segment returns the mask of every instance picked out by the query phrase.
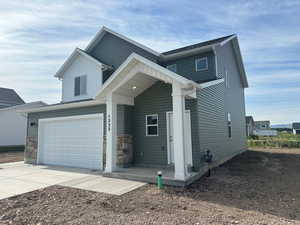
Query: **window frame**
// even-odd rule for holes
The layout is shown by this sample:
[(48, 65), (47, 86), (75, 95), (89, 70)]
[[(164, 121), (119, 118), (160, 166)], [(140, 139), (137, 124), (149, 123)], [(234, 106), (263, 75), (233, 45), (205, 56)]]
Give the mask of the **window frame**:
[[(175, 63), (173, 64), (167, 65), (166, 68), (171, 71), (177, 73), (177, 64)], [(175, 67), (175, 71), (171, 70), (170, 67), (171, 67), (174, 66)]]
[(227, 133), (228, 139), (232, 139), (232, 126), (231, 113), (229, 112), (227, 112)]
[[(158, 114), (147, 114), (149, 115), (145, 115), (145, 128), (146, 136), (152, 137), (159, 136), (159, 119)], [(151, 116), (156, 116), (157, 118), (157, 124), (148, 124), (148, 122), (147, 118)], [(157, 134), (148, 134), (148, 127), (157, 127)]]
[[(74, 97), (78, 97), (82, 96), (87, 95), (87, 75), (82, 75), (74, 77)], [(79, 93), (80, 94), (76, 95), (76, 79), (78, 79), (79, 77)], [(83, 92), (82, 87), (82, 80), (84, 76), (85, 80), (85, 89), (84, 87), (85, 92)]]
[[(195, 70), (196, 72), (207, 71), (208, 69), (208, 57), (202, 57), (200, 58), (195, 58)], [(198, 69), (197, 62), (197, 61), (201, 61), (199, 60), (205, 60), (206, 64), (206, 67), (203, 69)]]

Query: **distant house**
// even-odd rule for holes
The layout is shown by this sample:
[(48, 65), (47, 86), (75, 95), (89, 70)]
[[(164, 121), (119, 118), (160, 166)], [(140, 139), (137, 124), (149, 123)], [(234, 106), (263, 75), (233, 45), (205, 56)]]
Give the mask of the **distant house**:
[(277, 130), (271, 129), (270, 122), (271, 121), (254, 121), (255, 127), (253, 133), (254, 135), (261, 136), (277, 136), (278, 133)]
[(296, 122), (292, 124), (293, 135), (294, 134), (300, 134), (300, 122)]
[(252, 116), (246, 116), (246, 135), (249, 136), (253, 135), (254, 134), (255, 124), (254, 120)]
[(5, 88), (1, 88), (0, 86), (0, 109), (3, 108), (9, 107), (17, 105), (24, 104), (25, 103), (21, 97), (14, 91), (16, 90)]
[(255, 126), (255, 129), (264, 129), (262, 130), (266, 129), (270, 129), (270, 121), (256, 121), (254, 122)]
[(18, 110), (30, 109), (40, 107), (46, 104), (42, 102), (34, 102), (26, 104), (18, 94), (12, 89), (0, 88), (0, 149), (18, 149), (24, 147), (26, 138), (27, 118), (19, 113), (18, 114)]

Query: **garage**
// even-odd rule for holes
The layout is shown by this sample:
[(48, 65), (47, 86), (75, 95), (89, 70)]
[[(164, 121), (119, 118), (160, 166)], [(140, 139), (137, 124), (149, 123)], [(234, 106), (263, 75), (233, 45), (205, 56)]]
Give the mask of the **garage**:
[(39, 119), (38, 144), (38, 164), (63, 166), (72, 167), (94, 169), (103, 169), (103, 163), (102, 159), (103, 155), (103, 114), (93, 114), (87, 115)]

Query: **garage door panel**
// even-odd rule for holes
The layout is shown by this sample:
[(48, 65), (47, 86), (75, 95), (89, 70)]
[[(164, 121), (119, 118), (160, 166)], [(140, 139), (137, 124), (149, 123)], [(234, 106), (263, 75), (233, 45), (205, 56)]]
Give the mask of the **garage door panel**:
[(39, 163), (53, 165), (69, 166), (74, 167), (97, 169), (102, 169), (103, 135), (103, 117), (90, 115), (93, 118), (82, 118), (74, 117), (74, 119), (69, 117), (65, 120), (60, 119), (58, 120), (41, 122), (41, 128), (40, 136), (41, 143), (39, 146)]

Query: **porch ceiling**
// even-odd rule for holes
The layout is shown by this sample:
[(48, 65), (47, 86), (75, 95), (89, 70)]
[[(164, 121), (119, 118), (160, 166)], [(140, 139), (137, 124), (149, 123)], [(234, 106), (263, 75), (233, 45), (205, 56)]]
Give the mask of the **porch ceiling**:
[(148, 75), (141, 73), (137, 73), (136, 75), (119, 87), (118, 88), (115, 92), (116, 94), (129, 97), (135, 97), (142, 93), (143, 92), (148, 88), (154, 84), (158, 80)]

